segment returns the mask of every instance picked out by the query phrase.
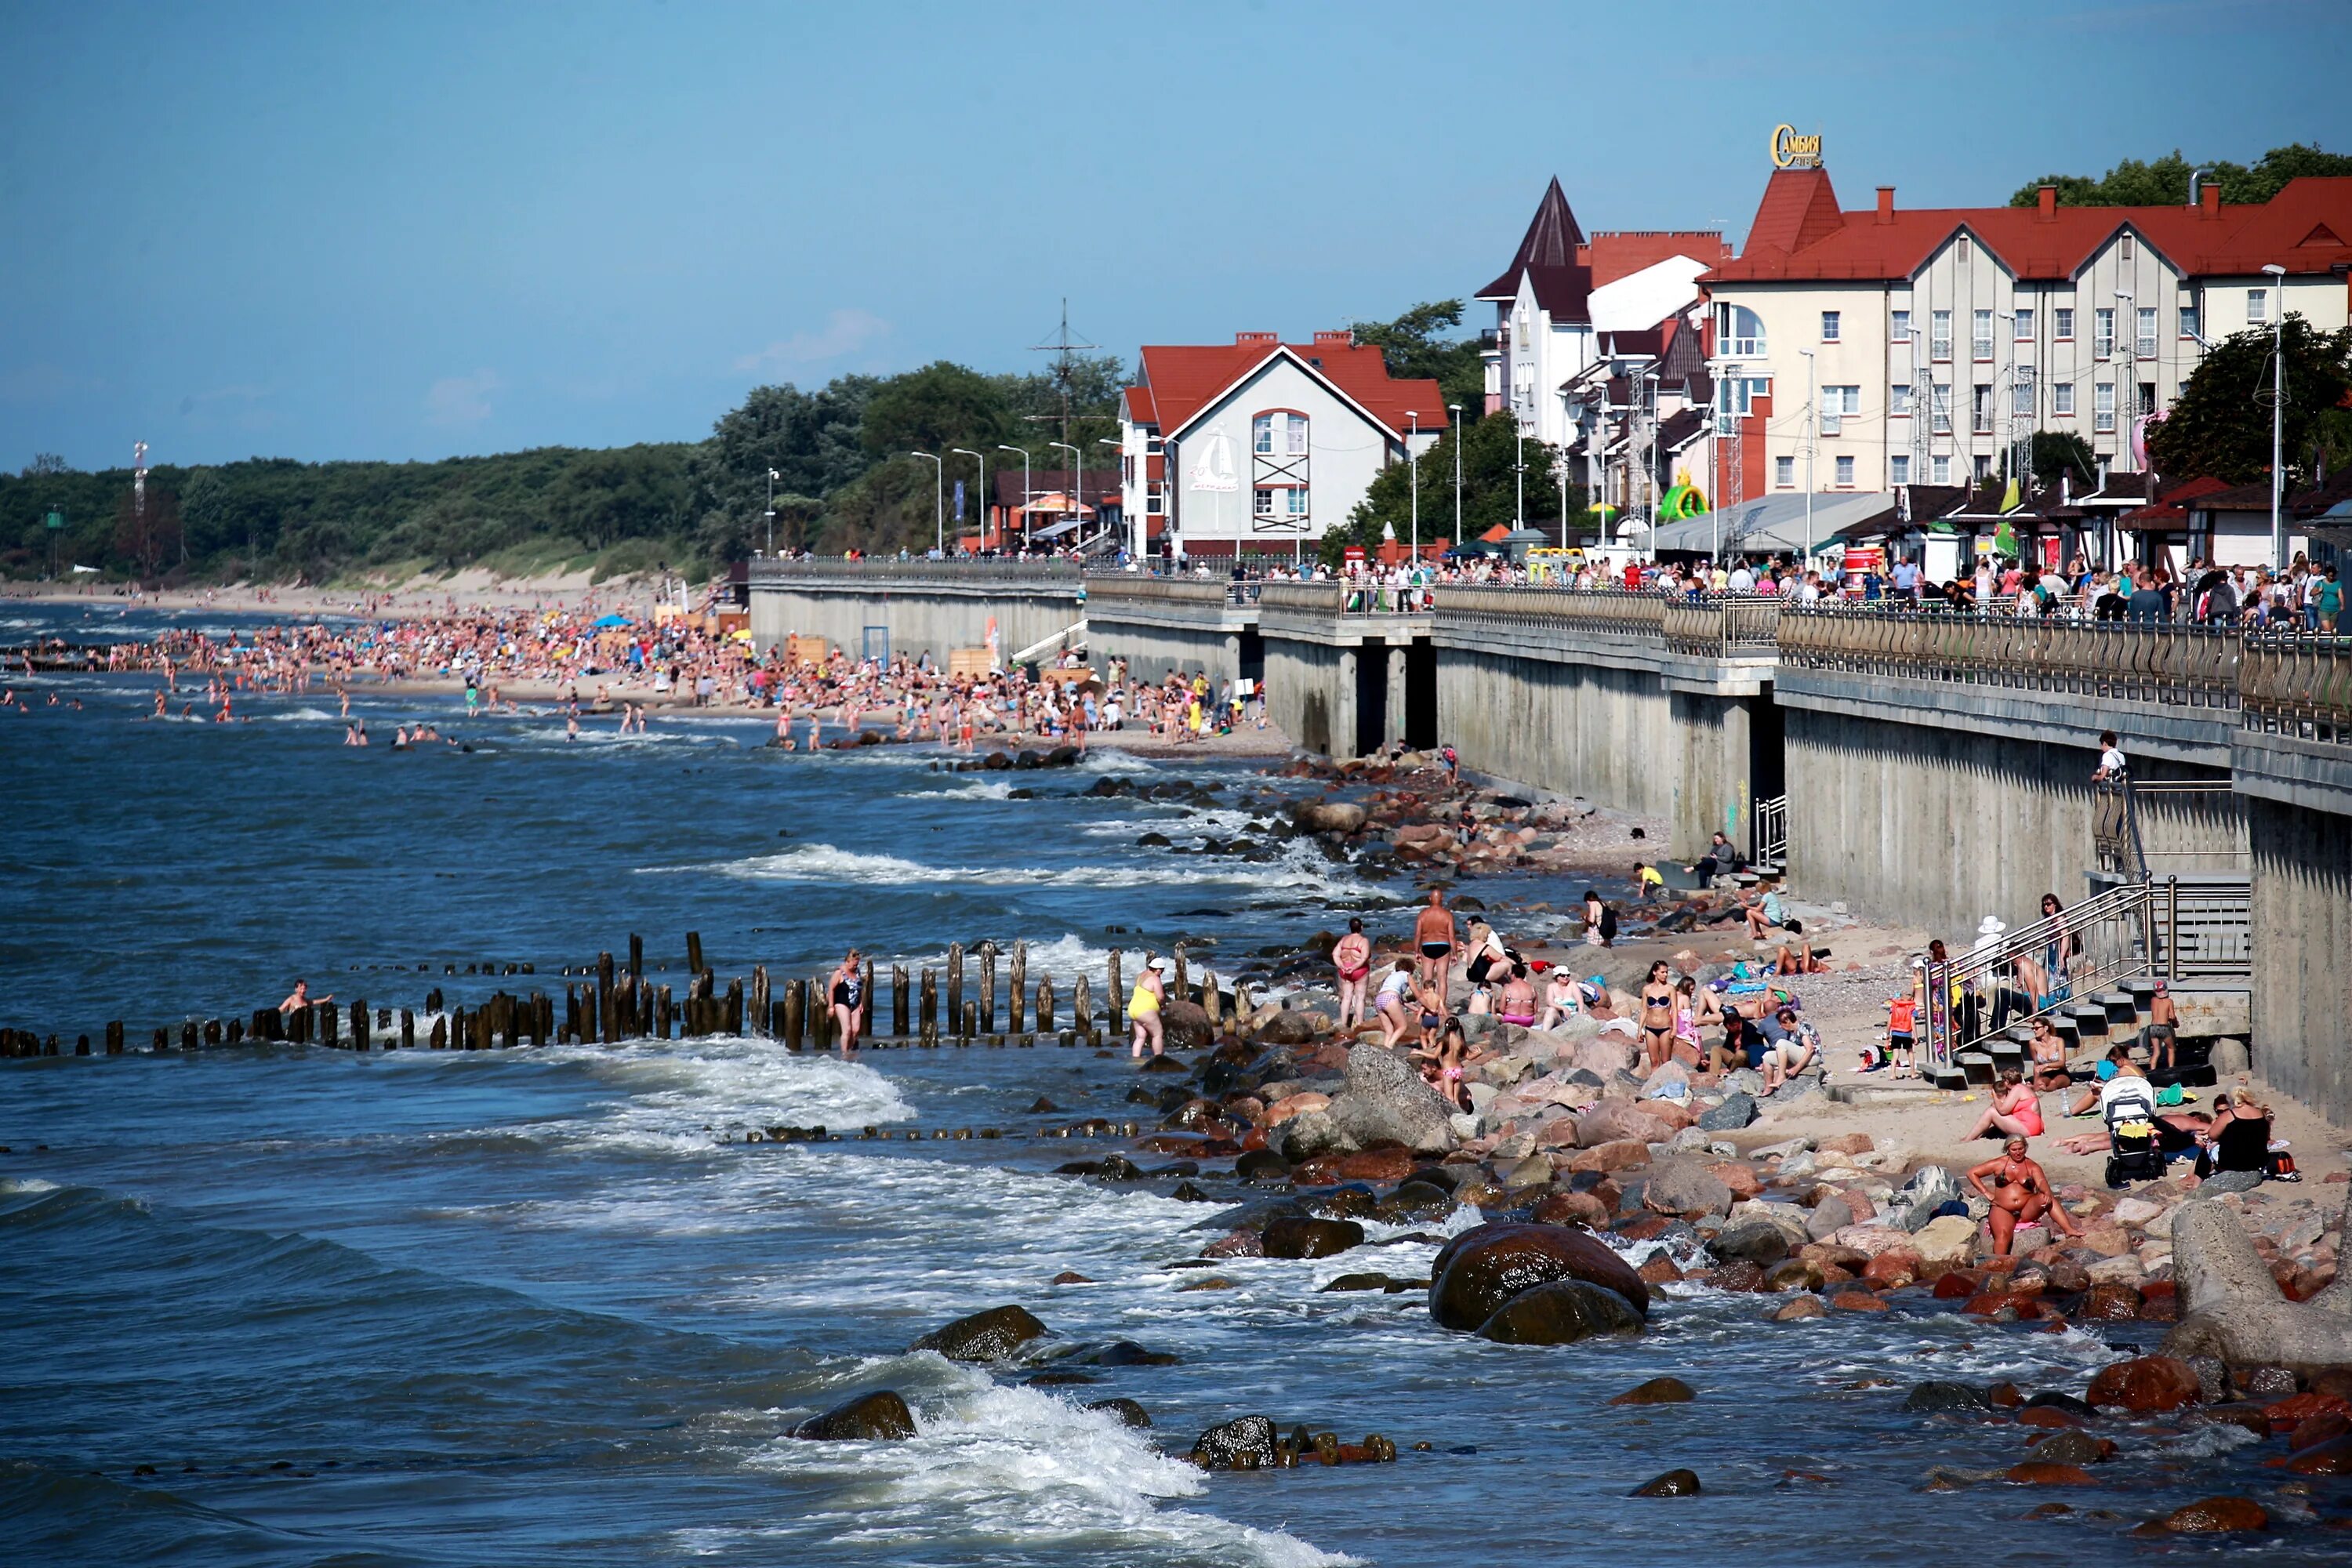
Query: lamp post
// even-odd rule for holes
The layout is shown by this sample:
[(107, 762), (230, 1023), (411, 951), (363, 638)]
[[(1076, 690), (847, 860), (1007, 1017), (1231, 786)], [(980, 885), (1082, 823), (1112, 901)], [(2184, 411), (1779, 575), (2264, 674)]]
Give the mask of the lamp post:
[(1073, 520), (1077, 518), (1083, 506), (1083, 448), (1068, 443), (1057, 441), (1047, 443), (1051, 447), (1072, 453), (1076, 466), (1073, 478), (1073, 489), (1071, 500)]
[(2283, 281), (2285, 270), (2281, 264), (2265, 264), (2261, 270), (2273, 280), (2272, 289), (2280, 296), (2271, 310), (2273, 325), (2273, 452), (2271, 481), (2271, 523), (2274, 574), (2283, 581), (2287, 568), (2285, 539), (2283, 521), (2283, 427), (2284, 385), (2283, 328), (2284, 301)]
[(1564, 551), (1570, 548), (1569, 514), (1567, 504), (1568, 480), (1567, 457), (1564, 446), (1555, 446), (1553, 452), (1559, 493), (1560, 548)]
[(1524, 503), (1524, 475), (1526, 467), (1524, 459), (1525, 424), (1515, 416), (1517, 443), (1515, 468), (1515, 529), (1525, 529)]
[(1417, 566), (1419, 560), (1417, 449), (1418, 418), (1417, 410), (1409, 410), (1408, 456), (1411, 489), (1411, 539), (1413, 563)]
[(1807, 363), (1808, 392), (1804, 413), (1805, 473), (1804, 550), (1800, 563), (1800, 581), (1802, 585), (1811, 567), (1814, 523), (1814, 466), (1818, 430), (1816, 376), (1817, 369), (1814, 350), (1800, 349)]
[(1123, 461), (1126, 449), (1123, 439), (1111, 437), (1098, 437), (1096, 444), (1111, 447), (1121, 454), (1121, 461), (1122, 492), (1121, 497), (1123, 516), (1126, 498), (1125, 493), (1125, 480), (1126, 477)]
[(1017, 453), (1023, 458), (1024, 474), (1024, 535), (1028, 526), (1029, 511), (1034, 494), (1030, 481), (1031, 474), (1031, 453), (1025, 448), (1000, 443), (997, 449)]
[(774, 498), (775, 484), (781, 476), (778, 470), (771, 468), (767, 469), (767, 500), (765, 512), (766, 529), (766, 553), (769, 558), (773, 559), (773, 523), (775, 519)]
[[(985, 458), (981, 452), (967, 448), (950, 448), (953, 455), (967, 455), (974, 457), (979, 466), (978, 497), (982, 548), (986, 546), (986, 516)], [(960, 507), (960, 526), (961, 521)]]
[(946, 557), (944, 546), (943, 474), (943, 459), (937, 455), (920, 451), (911, 451), (908, 456), (933, 462), (935, 469), (935, 551), (943, 561)]
[(1463, 406), (1459, 405), (1447, 405), (1453, 419), (1454, 436), (1454, 542), (1457, 549), (1461, 543), (1463, 514), (1463, 478), (1462, 457), (1463, 428), (1462, 418)]

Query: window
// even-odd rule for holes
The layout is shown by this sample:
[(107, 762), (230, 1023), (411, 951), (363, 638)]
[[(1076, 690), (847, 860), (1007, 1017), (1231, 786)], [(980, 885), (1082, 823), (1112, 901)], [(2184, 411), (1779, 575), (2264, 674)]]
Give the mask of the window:
[(1163, 455), (1163, 439), (1156, 430), (1146, 434), (1146, 457), (1158, 457)]
[(1976, 434), (1990, 434), (1993, 427), (1993, 388), (1990, 384), (1978, 383), (1972, 388), (1971, 409), (1972, 432)]
[(1972, 314), (1972, 350), (1974, 359), (1979, 362), (1990, 362), (1993, 354), (1993, 312), (1989, 310), (1977, 310)]
[(2074, 325), (2075, 310), (2071, 307), (2055, 307), (2053, 310), (2053, 334), (2059, 341), (2072, 340), (2074, 335)]
[(1262, 518), (1270, 518), (1276, 515), (1276, 500), (1275, 489), (1270, 487), (1257, 487), (1255, 490), (1254, 515)]
[(1910, 458), (1904, 455), (1895, 455), (1889, 458), (1889, 483), (1895, 485), (1904, 485), (1910, 482)]
[(1859, 417), (1860, 411), (1859, 385), (1833, 385), (1822, 388), (1822, 433), (1832, 436), (1840, 432), (1843, 418)]
[(2139, 308), (2137, 311), (2137, 356), (2140, 358), (2154, 358), (2157, 347), (2157, 327), (2158, 310), (2154, 308)]
[(1907, 310), (1896, 310), (1891, 313), (1890, 340), (1895, 342), (1908, 342), (1912, 337), (1911, 322), (1911, 312)]
[(1769, 395), (1770, 384), (1768, 378), (1746, 378), (1733, 377), (1719, 383), (1718, 395), (1719, 412), (1727, 416), (1746, 416), (1752, 414), (1754, 400)]
[(2031, 308), (2020, 308), (2014, 312), (2014, 337), (2017, 341), (2027, 342), (2033, 340), (2035, 325), (2035, 310)]
[(1821, 340), (1825, 342), (1841, 341), (1841, 312), (1836, 310), (1825, 310), (1821, 313)]
[(2075, 413), (2075, 387), (2072, 383), (2060, 382), (2053, 384), (2053, 410), (2054, 416), (2072, 417)]
[(1287, 416), (1288, 422), (1286, 453), (1291, 456), (1306, 456), (1308, 449), (1308, 419), (1304, 414), (1292, 413)]
[(1161, 484), (1155, 482), (1147, 487), (1146, 505), (1147, 515), (1161, 516), (1164, 511), (1164, 502)]
[(1532, 362), (1519, 362), (1514, 365), (1514, 404), (1524, 405), (1532, 403), (1534, 369)]
[(2095, 387), (2095, 432), (2102, 434), (2112, 433), (2116, 427), (2115, 384), (2107, 383), (2099, 383)]
[(2116, 313), (2113, 308), (2096, 308), (2095, 311), (2094, 353), (2096, 358), (2105, 359), (2112, 355), (2115, 344)]
[(1767, 353), (1766, 335), (1760, 320), (1754, 311), (1737, 304), (1724, 303), (1717, 306), (1717, 357), (1735, 359), (1761, 358)]
[(1930, 353), (1933, 359), (1939, 362), (1948, 361), (1951, 356), (1951, 345), (1952, 312), (1947, 309), (1932, 311)]
[(2144, 382), (2137, 384), (2137, 404), (2127, 411), (2134, 416), (2155, 411), (2157, 405), (2157, 386), (2155, 383)]
[(1961, 266), (1969, 265), (1972, 259), (1972, 242), (1971, 237), (1964, 234), (1958, 238), (1955, 247), (1956, 259)]
[(1939, 435), (1949, 434), (1951, 430), (1951, 387), (1948, 384), (1937, 384), (1932, 387), (1932, 433)]
[(1909, 383), (1895, 384), (1890, 386), (1889, 415), (1895, 417), (1908, 416), (1912, 412), (1912, 386)]
[(2201, 319), (2201, 309), (2193, 296), (2184, 296), (2179, 307), (2179, 336), (2202, 341)]
[(1946, 456), (1937, 456), (1932, 460), (1931, 466), (1932, 475), (1932, 482), (1941, 485), (1950, 483), (1950, 458)]
[(1275, 451), (1274, 424), (1276, 416), (1271, 415), (1259, 415), (1253, 420), (1253, 444), (1255, 453), (1262, 455), (1272, 455)]
[(1856, 460), (1853, 457), (1842, 455), (1835, 458), (1835, 483), (1841, 489), (1852, 489), (1855, 482), (1855, 466)]
[(1980, 482), (1990, 479), (1991, 460), (1990, 455), (1979, 454), (1973, 458), (1973, 468), (1974, 478)]
[(1793, 488), (1795, 481), (1794, 458), (1789, 456), (1782, 456), (1775, 458), (1775, 483), (1777, 488), (1783, 489)]
[(2246, 318), (2248, 323), (2253, 325), (2264, 324), (2267, 321), (2267, 289), (2250, 289), (2247, 293)]
[(1292, 520), (1305, 519), (1308, 510), (1308, 489), (1303, 486), (1294, 486), (1285, 490), (1286, 513)]

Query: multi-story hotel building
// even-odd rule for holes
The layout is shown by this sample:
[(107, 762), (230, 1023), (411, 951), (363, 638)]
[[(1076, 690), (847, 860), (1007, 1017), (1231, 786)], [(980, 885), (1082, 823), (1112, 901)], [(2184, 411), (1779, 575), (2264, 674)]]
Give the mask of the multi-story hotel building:
[(1822, 166), (1776, 169), (1739, 254), (1699, 279), (1709, 297), (1719, 426), (1710, 492), (1755, 499), (1780, 492), (1877, 490), (1909, 484), (1959, 484), (2004, 473), (2004, 457), (2042, 429), (2083, 437), (2105, 474), (2143, 469), (2145, 426), (2168, 407), (2211, 343), (2292, 311), (2329, 331), (2346, 325), (2352, 256), (2352, 178), (2297, 178), (2265, 204), (2224, 205), (2210, 184), (2177, 207), (2060, 207), (2047, 187), (2035, 207), (1901, 209), (1893, 186), (1879, 186), (1873, 207), (1843, 210)]

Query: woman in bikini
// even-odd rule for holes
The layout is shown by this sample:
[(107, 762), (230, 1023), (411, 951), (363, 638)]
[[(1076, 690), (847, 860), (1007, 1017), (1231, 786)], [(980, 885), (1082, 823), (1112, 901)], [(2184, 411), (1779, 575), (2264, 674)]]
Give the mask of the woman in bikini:
[(2036, 1017), (2032, 1024), (2032, 1033), (2028, 1047), (2033, 1087), (2036, 1090), (2063, 1090), (2071, 1085), (2071, 1077), (2066, 1068), (2064, 1044), (2047, 1017)]
[(1500, 1022), (1523, 1027), (1533, 1027), (1538, 1016), (1538, 1004), (1536, 991), (1524, 961), (1514, 961), (1500, 994), (1498, 1014)]
[(1366, 1023), (1366, 989), (1370, 971), (1370, 943), (1363, 932), (1360, 916), (1349, 920), (1349, 931), (1334, 945), (1332, 954), (1339, 991), (1338, 1026), (1342, 1033)]
[(1375, 1010), (1383, 1029), (1382, 1046), (1393, 1049), (1412, 1028), (1406, 1008), (1413, 987), (1413, 960), (1409, 957), (1401, 957), (1382, 983), (1374, 1000)]
[(2036, 1090), (2022, 1082), (2021, 1074), (2017, 1068), (2003, 1068), (1990, 1104), (1967, 1135), (1969, 1140), (1998, 1135), (2022, 1138), (2042, 1135), (2044, 1128)]
[(1580, 1016), (1583, 1011), (1575, 978), (1564, 968), (1556, 965), (1551, 970), (1544, 990), (1544, 1006), (1537, 1028), (1545, 1032), (1555, 1028), (1569, 1018)]
[(1669, 965), (1664, 960), (1654, 962), (1641, 993), (1640, 1026), (1645, 1058), (1645, 1071), (1654, 1072), (1671, 1058), (1675, 1029), (1675, 993), (1669, 979)]
[(2063, 1206), (2054, 1202), (2046, 1172), (2028, 1155), (2026, 1137), (2013, 1133), (2006, 1139), (2001, 1154), (1969, 1171), (1968, 1181), (1992, 1206), (1988, 1219), (1995, 1241), (1995, 1256), (2009, 1257), (2016, 1229), (2047, 1216), (2062, 1234), (2071, 1238), (2084, 1234)]
[(1696, 980), (1685, 974), (1675, 985), (1675, 1029), (1672, 1056), (1693, 1068), (1700, 1068), (1703, 1060), (1700, 1042), (1701, 1004)]

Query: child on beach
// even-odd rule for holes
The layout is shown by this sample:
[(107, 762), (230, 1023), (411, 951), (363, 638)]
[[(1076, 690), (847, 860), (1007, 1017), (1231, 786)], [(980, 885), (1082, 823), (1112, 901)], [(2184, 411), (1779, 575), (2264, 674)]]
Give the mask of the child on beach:
[(1893, 1077), (1899, 1079), (1915, 1077), (1913, 1049), (1917, 1002), (1915, 994), (1906, 994), (1887, 1001), (1886, 1051), (1894, 1068)]

